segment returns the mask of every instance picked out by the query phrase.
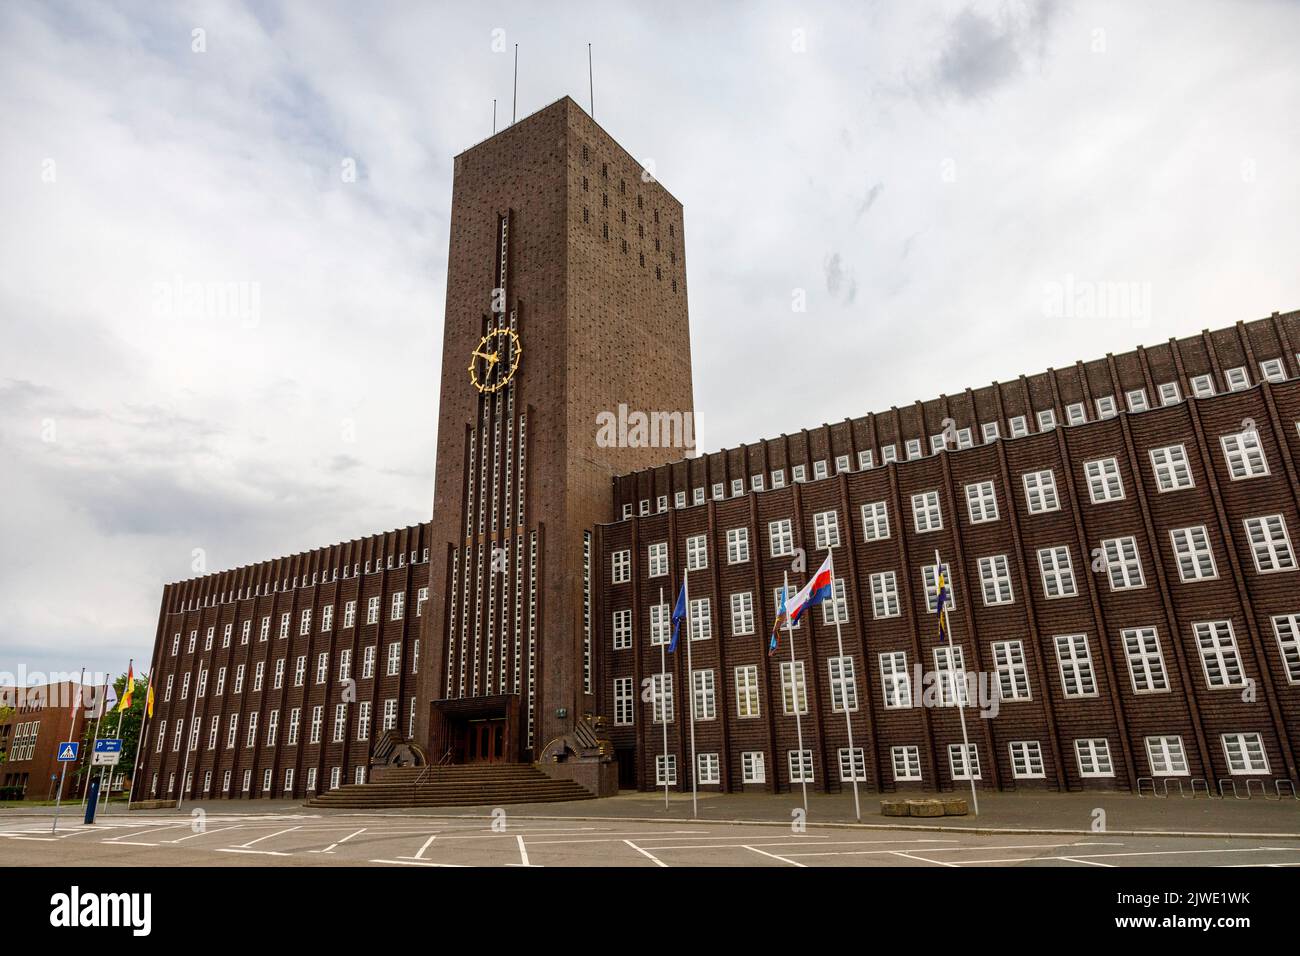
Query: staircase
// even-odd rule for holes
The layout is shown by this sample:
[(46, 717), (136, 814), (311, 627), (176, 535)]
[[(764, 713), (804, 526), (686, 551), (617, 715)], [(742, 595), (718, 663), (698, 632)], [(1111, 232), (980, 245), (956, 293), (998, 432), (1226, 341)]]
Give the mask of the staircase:
[(324, 792), (306, 801), (309, 807), (345, 809), (376, 809), (418, 807), (494, 806), (506, 804), (559, 802), (594, 798), (592, 793), (574, 781), (553, 779), (530, 764), (480, 764), (391, 768), (385, 770), (381, 781), (363, 784), (352, 784)]

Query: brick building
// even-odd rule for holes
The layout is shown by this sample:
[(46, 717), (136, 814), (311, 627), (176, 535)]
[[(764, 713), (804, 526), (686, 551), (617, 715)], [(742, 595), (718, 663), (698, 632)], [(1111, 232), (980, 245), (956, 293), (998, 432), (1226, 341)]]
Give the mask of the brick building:
[[(606, 441), (596, 423), (620, 407), (687, 423), (693, 411), (681, 205), (567, 97), (455, 157), (434, 504), (431, 522), (171, 585), (163, 593), (152, 667), (158, 699), (135, 796), (304, 796), (366, 778), (371, 766), (400, 741), (431, 762), (536, 761), (548, 744), (601, 716), (625, 786), (690, 785), (687, 706), (696, 714), (698, 780), (702, 787), (788, 789), (804, 773), (816, 788), (839, 789), (854, 774), (869, 787), (947, 789), (972, 772), (984, 787), (1136, 788), (1141, 777), (1271, 787), (1297, 779), (1294, 749), (1300, 717), (1300, 607), (1292, 533), (1299, 527), (1300, 313), (1292, 313), (698, 457), (656, 441)], [(955, 707), (923, 706), (927, 673), (958, 670), (985, 674), (1000, 693), (996, 718), (969, 718), (973, 752), (963, 755)], [(764, 650), (784, 576), (796, 587), (829, 551), (835, 555), (836, 597), (804, 619), (779, 656)], [(693, 675), (679, 650), (659, 675), (667, 612), (687, 566), (691, 569)], [(954, 581), (953, 642), (939, 648), (933, 608), (936, 551)], [(804, 714), (804, 754), (795, 745), (795, 702)], [(856, 753), (847, 751), (845, 707), (852, 721)]]
[[(75, 681), (21, 687), (0, 685), (0, 708), (7, 716), (0, 717), (0, 751), (5, 757), (0, 763), (0, 792), (32, 800), (54, 799), (61, 767), (56, 758), (59, 742), (78, 739), (85, 727), (88, 710), (78, 709), (74, 733), (71, 708), (73, 697), (82, 689)], [(78, 781), (74, 771), (89, 758), (83, 751), (76, 763), (69, 763), (64, 796), (79, 796)]]

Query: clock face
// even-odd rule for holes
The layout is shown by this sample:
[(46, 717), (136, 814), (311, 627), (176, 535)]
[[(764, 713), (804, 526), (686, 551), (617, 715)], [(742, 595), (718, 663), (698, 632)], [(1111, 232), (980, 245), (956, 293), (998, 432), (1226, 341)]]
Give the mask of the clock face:
[(471, 382), (480, 392), (487, 393), (495, 392), (506, 386), (513, 379), (523, 355), (519, 337), (512, 329), (496, 329), (484, 336), (471, 356), (468, 370)]

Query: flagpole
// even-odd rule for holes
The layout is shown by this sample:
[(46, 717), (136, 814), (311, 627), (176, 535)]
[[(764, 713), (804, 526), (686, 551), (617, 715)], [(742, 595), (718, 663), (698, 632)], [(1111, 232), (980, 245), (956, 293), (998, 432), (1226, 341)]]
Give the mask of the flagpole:
[[(108, 677), (106, 672), (105, 676), (104, 689), (99, 704), (96, 717), (92, 748), (91, 754), (94, 754), (94, 746), (98, 743), (100, 726), (102, 719), (103, 713), (107, 700)], [(88, 796), (88, 786), (83, 788), (82, 803), (84, 809)], [(93, 768), (89, 774), (93, 777)], [(102, 786), (102, 769), (101, 771), (101, 788)]]
[[(791, 665), (792, 702), (796, 718), (797, 737), (799, 750), (798, 756), (803, 797), (803, 808), (805, 820), (808, 814), (808, 807), (806, 777), (802, 763), (803, 745), (801, 718), (801, 712), (799, 704), (799, 685), (797, 680), (792, 617), (788, 609), (785, 616), (787, 633), (790, 645)], [(788, 571), (784, 573), (782, 604), (784, 607), (789, 598)]]
[[(71, 725), (68, 740), (73, 741), (75, 737), (76, 720), (79, 702), (84, 704), (84, 698), (82, 694), (85, 673), (85, 669), (83, 666), (77, 689), (73, 696), (73, 705), (71, 715)], [(61, 806), (61, 800), (68, 761), (60, 761), (61, 767), (56, 803), (56, 808), (51, 832), (56, 834)]]
[[(132, 767), (133, 773), (131, 786), (128, 792), (128, 799), (126, 808), (128, 812), (133, 799), (135, 783), (139, 775), (141, 756), (144, 752), (146, 741), (147, 727), (151, 716), (150, 711), (150, 692), (152, 672), (146, 678), (145, 702), (142, 715), (142, 724), (137, 743), (137, 748)], [(121, 717), (119, 713), (119, 730)]]
[[(116, 765), (106, 765), (108, 780), (108, 790), (104, 790), (104, 769), (101, 769), (101, 792), (103, 800), (103, 809), (106, 813), (110, 798)], [(133, 659), (129, 659), (127, 682), (124, 685), (122, 701), (126, 698), (128, 691), (133, 689)], [(113, 737), (119, 740), (122, 717), (122, 711), (119, 705), (117, 712), (117, 718)], [(126, 686), (129, 682), (131, 687)]]
[[(668, 725), (666, 703), (666, 659), (667, 633), (661, 633), (660, 649), (661, 653), (661, 668), (658, 694), (663, 735), (663, 756), (664, 768), (663, 772), (665, 807), (665, 811), (669, 810), (669, 776), (667, 772), (668, 740)], [(661, 614), (664, 608), (664, 591), (661, 585), (659, 600)], [(667, 623), (661, 617), (661, 629)]]
[[(853, 788), (856, 821), (861, 823), (861, 816), (858, 783), (854, 758), (854, 742), (850, 710), (848, 706), (847, 693), (842, 692), (848, 740), (850, 770)], [(844, 682), (844, 654), (839, 609), (835, 601), (835, 575), (833, 561), (833, 550), (828, 554), (831, 570), (831, 605), (835, 612), (835, 621), (841, 681)], [(854, 676), (854, 695), (856, 703), (856, 670)], [(864, 771), (865, 769), (865, 753), (864, 755)]]
[(186, 786), (185, 782), (191, 750), (189, 743), (190, 739), (194, 737), (197, 747), (197, 737), (194, 733), (193, 723), (197, 713), (198, 691), (198, 684), (197, 679), (194, 684), (194, 697), (189, 722), (186, 727), (183, 743), (185, 747), (185, 758), (183, 763), (181, 780), (178, 792), (177, 805), (176, 809), (180, 809), (182, 805)]
[[(957, 682), (955, 672), (949, 667), (949, 673), (954, 675), (954, 684), (960, 686), (960, 692), (954, 694), (958, 709), (963, 742), (963, 765), (966, 769), (971, 789), (973, 815), (978, 816), (978, 801), (976, 787), (970, 759), (970, 748), (964, 712), (966, 701), (966, 682), (963, 660), (963, 667), (960, 673), (961, 680)], [(949, 618), (951, 599), (944, 603), (942, 612), (943, 620), (943, 632), (947, 635), (949, 644), (948, 648), (949, 664), (953, 663), (952, 649), (954, 644)], [(935, 554), (936, 583), (939, 577), (943, 577), (945, 586), (951, 595), (951, 582), (942, 573), (943, 565), (937, 548)]]
[(693, 808), (693, 817), (698, 819), (698, 772), (696, 752), (694, 705), (694, 676), (692, 660), (692, 625), (689, 592), (689, 569), (684, 571), (683, 589), (685, 608), (686, 640), (688, 663), (688, 706), (690, 717), (689, 733)]

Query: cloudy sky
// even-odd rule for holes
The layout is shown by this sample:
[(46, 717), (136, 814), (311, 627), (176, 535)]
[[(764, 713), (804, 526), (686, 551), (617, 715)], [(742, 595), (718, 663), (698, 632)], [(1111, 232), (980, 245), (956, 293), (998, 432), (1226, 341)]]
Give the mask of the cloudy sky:
[[(699, 443), (707, 450), (1300, 306), (1295, 158), (1300, 154), (1300, 5), (1293, 3), (869, 3), (333, 4), (0, 3), (0, 671), (122, 668), (149, 655), (163, 582), (325, 544), (426, 519), (431, 504), (452, 155), (490, 134), (493, 97), (509, 119), (513, 43), (520, 43), (519, 115), (568, 94), (587, 105), (586, 42), (595, 44), (596, 118), (684, 203)], [(1059, 306), (1062, 290), (1131, 290), (1131, 306), (1092, 314)], [(240, 292), (227, 303), (193, 299), (191, 290)]]

